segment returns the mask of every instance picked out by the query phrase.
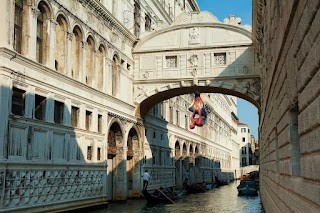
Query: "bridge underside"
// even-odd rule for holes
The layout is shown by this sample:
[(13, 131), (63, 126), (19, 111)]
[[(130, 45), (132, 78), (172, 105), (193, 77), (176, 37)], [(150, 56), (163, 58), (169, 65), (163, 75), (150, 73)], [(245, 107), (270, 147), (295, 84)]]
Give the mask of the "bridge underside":
[(134, 102), (137, 107), (137, 113), (144, 117), (152, 107), (156, 104), (173, 97), (198, 91), (202, 93), (221, 93), (236, 96), (244, 99), (252, 103), (259, 109), (260, 107), (260, 76), (259, 69), (256, 69), (250, 29), (246, 26), (240, 25), (235, 17), (230, 16), (224, 23), (219, 22), (214, 16), (207, 12), (203, 12), (195, 14), (183, 14), (176, 19), (172, 25), (158, 29), (158, 31), (149, 34), (142, 38), (133, 51), (133, 55), (135, 62), (133, 74), (134, 78), (133, 84), (134, 88)]

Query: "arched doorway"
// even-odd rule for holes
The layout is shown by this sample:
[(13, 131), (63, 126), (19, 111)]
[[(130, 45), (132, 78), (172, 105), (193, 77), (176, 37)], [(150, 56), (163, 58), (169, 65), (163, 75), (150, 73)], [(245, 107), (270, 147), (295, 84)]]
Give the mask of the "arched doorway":
[(132, 128), (131, 128), (129, 132), (128, 138), (127, 141), (127, 159), (126, 163), (127, 175), (127, 197), (130, 198), (139, 196), (140, 188), (139, 189), (140, 183), (140, 178), (139, 170), (140, 172), (140, 167), (139, 160), (140, 162), (140, 157), (139, 157), (141, 152), (139, 142), (139, 138), (136, 129)]
[(108, 146), (107, 150), (108, 154), (107, 159), (107, 196), (109, 200), (124, 200), (126, 196), (122, 193), (123, 187), (124, 170), (123, 161), (123, 142), (122, 144), (123, 139), (123, 135), (120, 127), (118, 123), (113, 123), (110, 128), (108, 136)]

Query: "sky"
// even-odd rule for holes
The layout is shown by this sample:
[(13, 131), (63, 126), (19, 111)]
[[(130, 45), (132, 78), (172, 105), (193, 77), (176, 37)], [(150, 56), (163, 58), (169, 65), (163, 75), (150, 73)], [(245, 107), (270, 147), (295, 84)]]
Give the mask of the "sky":
[[(199, 6), (201, 11), (208, 11), (212, 13), (221, 23), (226, 18), (227, 18), (229, 14), (233, 14), (240, 17), (243, 25), (247, 24), (252, 25), (252, 0), (197, 0)], [(251, 103), (240, 98), (238, 98), (238, 110), (237, 114), (239, 118), (240, 122), (247, 124), (251, 130), (251, 134), (254, 135), (255, 139), (258, 140), (258, 111), (256, 107)]]

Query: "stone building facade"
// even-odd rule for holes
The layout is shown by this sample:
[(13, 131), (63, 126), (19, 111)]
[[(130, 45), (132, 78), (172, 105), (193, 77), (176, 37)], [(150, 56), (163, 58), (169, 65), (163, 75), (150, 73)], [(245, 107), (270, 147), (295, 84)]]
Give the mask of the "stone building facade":
[(133, 95), (132, 69), (134, 62), (131, 52), (138, 38), (160, 26), (168, 25), (182, 12), (200, 12), (195, 0), (182, 1), (176, 0), (166, 1), (158, 0), (151, 2), (135, 0), (126, 1), (86, 0), (3, 0), (0, 9), (1, 14), (0, 23), (3, 27), (0, 36), (0, 112), (0, 212), (19, 211), (40, 212), (65, 210), (95, 205), (103, 204), (110, 200), (124, 200), (128, 198), (140, 196), (141, 186), (141, 172), (145, 169), (150, 169), (153, 181), (149, 188), (181, 185), (182, 173), (185, 169), (193, 170), (192, 180), (210, 182), (216, 173), (232, 179), (233, 169), (238, 157), (231, 151), (236, 144), (236, 125), (230, 114), (236, 113), (236, 99), (225, 95), (215, 95), (207, 96), (206, 100), (215, 110), (210, 113), (206, 128), (196, 129), (190, 132), (187, 128), (188, 116), (187, 106), (192, 102), (192, 96), (187, 95), (168, 100), (154, 107), (144, 120), (136, 116)]
[(319, 150), (320, 128), (320, 95), (320, 74), (319, 70), (320, 59), (319, 55), (320, 47), (320, 21), (320, 1), (305, 1), (301, 0), (291, 1), (275, 1), (255, 0), (253, 6), (253, 37), (257, 59), (256, 67), (261, 70), (262, 98), (260, 113), (260, 134), (259, 138), (260, 150), (260, 187), (262, 202), (266, 212), (319, 212), (320, 206), (320, 154)]

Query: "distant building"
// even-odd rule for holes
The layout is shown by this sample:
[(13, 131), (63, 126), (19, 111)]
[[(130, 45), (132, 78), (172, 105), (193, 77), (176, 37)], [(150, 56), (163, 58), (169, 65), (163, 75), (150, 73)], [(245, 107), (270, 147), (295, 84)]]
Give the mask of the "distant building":
[(250, 165), (250, 156), (252, 152), (251, 149), (251, 138), (250, 129), (248, 125), (243, 123), (239, 122), (237, 126), (238, 126), (238, 140), (240, 144), (240, 151), (239, 149), (240, 155), (240, 167), (242, 167)]

